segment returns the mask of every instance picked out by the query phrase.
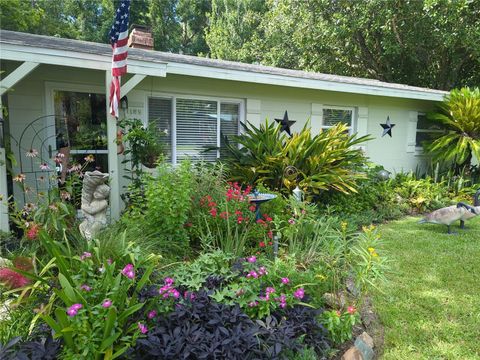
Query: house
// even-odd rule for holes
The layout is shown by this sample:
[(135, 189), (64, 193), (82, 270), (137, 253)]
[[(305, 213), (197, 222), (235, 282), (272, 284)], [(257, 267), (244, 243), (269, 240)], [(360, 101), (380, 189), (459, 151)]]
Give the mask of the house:
[[(131, 38), (128, 62), (128, 75), (122, 78), (122, 95), (127, 97), (119, 117), (139, 118), (145, 123), (155, 121), (167, 134), (165, 140), (171, 162), (176, 163), (187, 157), (201, 157), (213, 161), (221, 152), (205, 155), (200, 152), (205, 145), (221, 145), (221, 134), (238, 133), (240, 121), (248, 121), (258, 125), (266, 119), (282, 118), (286, 110), (290, 119), (296, 121), (291, 130), (300, 130), (309, 118), (313, 131), (318, 132), (340, 121), (347, 123), (351, 132), (360, 135), (371, 134), (376, 138), (364, 145), (364, 150), (371, 160), (392, 171), (405, 171), (413, 169), (422, 164), (422, 153), (418, 143), (432, 130), (423, 115), (444, 98), (446, 92), (367, 79), (330, 75), (152, 51), (152, 40), (139, 29)], [(68, 137), (71, 158), (82, 158), (91, 152), (95, 155), (98, 166), (109, 172), (112, 191), (110, 201), (112, 218), (118, 218), (122, 205), (120, 194), (123, 184), (123, 155), (117, 155), (117, 121), (107, 113), (110, 81), (111, 46), (103, 44), (0, 30), (1, 84), (2, 103), (9, 111), (4, 125), (5, 131), (11, 138), (11, 148), (18, 162), (14, 172), (27, 174), (26, 184), (41, 191), (39, 180), (43, 175), (27, 153), (36, 147), (44, 161), (43, 172), (55, 166), (51, 159)], [(0, 168), (0, 193), (6, 198), (9, 187), (20, 203), (22, 196), (11, 184), (3, 164)], [(395, 125), (390, 136), (382, 136), (382, 125), (388, 119)], [(1, 228), (6, 229), (7, 223), (4, 206)]]

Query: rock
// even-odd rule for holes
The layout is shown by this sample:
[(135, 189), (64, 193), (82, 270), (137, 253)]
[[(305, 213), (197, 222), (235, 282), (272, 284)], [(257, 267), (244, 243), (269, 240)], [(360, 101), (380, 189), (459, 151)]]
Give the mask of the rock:
[(366, 332), (364, 331), (362, 334), (357, 337), (357, 340), (360, 339), (365, 343), (371, 348), (373, 349), (374, 347), (374, 341), (372, 337)]
[(373, 345), (374, 345), (373, 340), (366, 332), (364, 332), (356, 338), (355, 343), (355, 347), (360, 351), (363, 360), (371, 360), (374, 358)]
[(346, 281), (346, 286), (348, 291), (356, 298), (358, 298), (360, 295), (360, 291), (357, 287), (353, 278), (352, 277), (348, 277)]
[(364, 360), (362, 356), (362, 354), (359, 349), (354, 346), (345, 352), (341, 358), (341, 360)]
[(337, 309), (340, 308), (345, 308), (345, 307), (347, 303), (345, 295), (343, 293), (335, 294), (330, 293), (326, 293), (324, 294), (323, 295), (323, 300), (324, 298), (326, 304), (331, 308)]

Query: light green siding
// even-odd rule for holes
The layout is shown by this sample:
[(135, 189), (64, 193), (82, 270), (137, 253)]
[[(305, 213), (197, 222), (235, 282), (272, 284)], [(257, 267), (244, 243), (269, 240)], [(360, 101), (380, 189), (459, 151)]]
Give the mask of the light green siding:
[[(377, 96), (361, 95), (256, 84), (167, 74), (167, 78), (147, 77), (128, 94), (130, 116), (147, 120), (147, 100), (149, 96), (172, 95), (190, 95), (207, 97), (240, 99), (244, 101), (246, 119), (258, 125), (267, 118), (272, 121), (283, 116), (284, 111), (288, 110), (289, 118), (297, 121), (293, 127), (294, 132), (300, 130), (309, 118), (314, 130), (319, 131), (321, 124), (321, 109), (330, 105), (355, 107), (360, 118), (356, 128), (363, 133), (372, 134), (375, 138), (364, 147), (367, 154), (373, 162), (381, 164), (391, 171), (404, 171), (414, 169), (421, 164), (422, 157), (414, 151), (408, 153), (408, 138), (412, 136), (409, 121), (412, 111), (430, 111), (434, 104), (428, 101), (410, 100)], [(47, 83), (64, 83), (71, 86), (84, 85), (105, 88), (105, 73), (102, 71), (54, 66), (41, 65), (16, 85), (8, 94), (10, 131), (13, 139), (18, 139), (25, 126), (38, 117), (46, 115), (48, 98), (46, 90)], [(382, 129), (379, 124), (386, 121), (387, 115), (395, 126), (393, 130), (393, 137), (381, 137)], [(17, 145), (13, 149), (17, 157), (25, 155), (17, 152)], [(120, 170), (124, 165), (120, 163), (124, 158), (120, 156), (118, 162)], [(121, 188), (126, 182), (120, 175)]]

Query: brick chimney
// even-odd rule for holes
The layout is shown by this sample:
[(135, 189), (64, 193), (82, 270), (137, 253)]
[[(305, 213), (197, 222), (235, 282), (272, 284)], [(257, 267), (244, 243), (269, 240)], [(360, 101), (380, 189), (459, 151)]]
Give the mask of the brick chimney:
[(132, 29), (129, 37), (128, 44), (129, 47), (142, 49), (153, 50), (154, 44), (151, 30), (149, 27), (141, 25), (132, 25), (131, 29)]

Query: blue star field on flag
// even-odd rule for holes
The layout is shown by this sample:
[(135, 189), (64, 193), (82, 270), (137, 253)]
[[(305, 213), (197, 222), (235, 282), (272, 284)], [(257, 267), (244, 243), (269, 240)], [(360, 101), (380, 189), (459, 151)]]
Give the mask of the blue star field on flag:
[(127, 31), (129, 23), (129, 14), (130, 0), (122, 0), (119, 6), (116, 11), (115, 19), (110, 31), (109, 34), (110, 41), (112, 45), (117, 42), (120, 34)]

